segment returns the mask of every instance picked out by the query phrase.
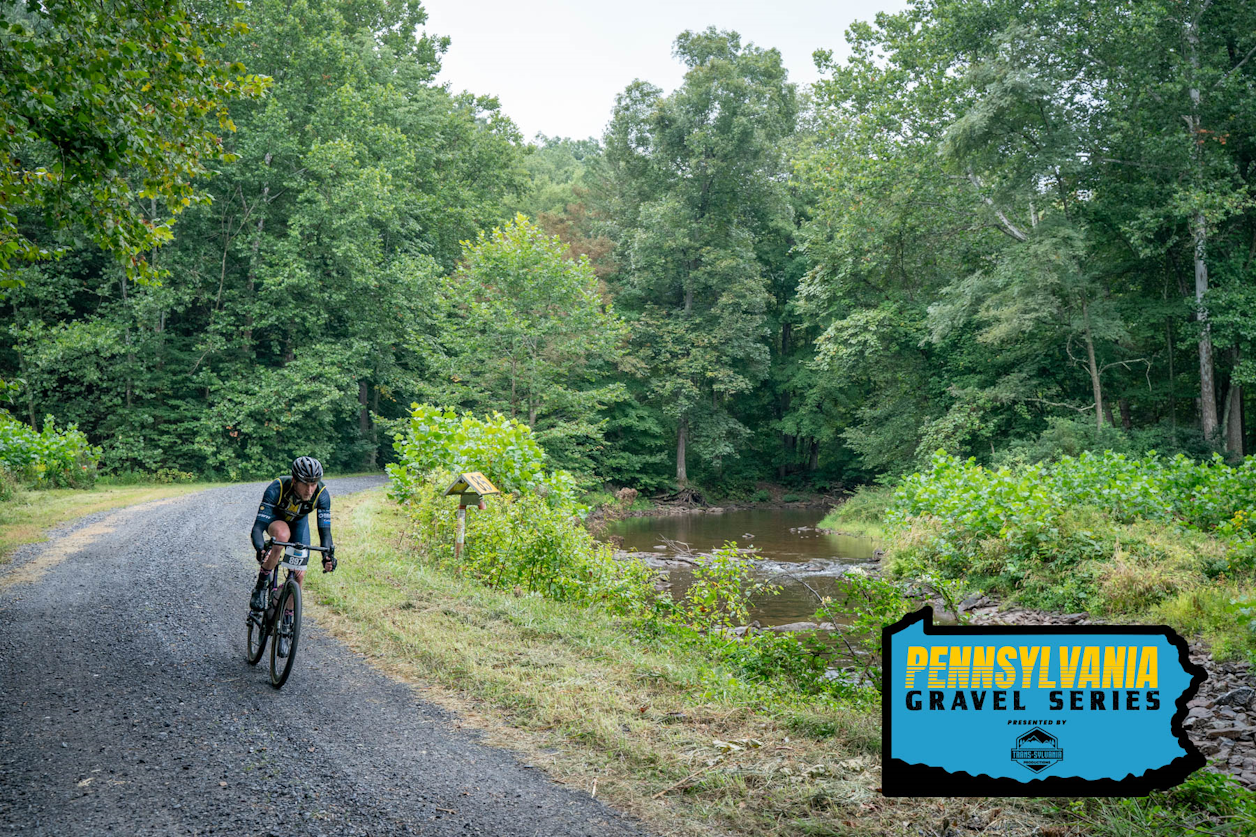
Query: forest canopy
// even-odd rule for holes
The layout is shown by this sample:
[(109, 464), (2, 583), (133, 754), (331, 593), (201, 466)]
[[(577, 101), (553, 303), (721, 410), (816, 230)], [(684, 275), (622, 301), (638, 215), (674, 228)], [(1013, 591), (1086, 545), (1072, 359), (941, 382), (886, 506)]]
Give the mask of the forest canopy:
[(419, 3), (109, 1), (104, 15), (78, 0), (0, 5), (0, 283), (0, 366), (12, 417), (39, 432), (47, 419), (76, 424), (109, 472), (171, 469), (236, 478), (269, 474), (300, 453), (342, 468), (379, 467), (392, 456), (392, 435), (415, 401), (525, 422), (555, 462), (586, 484), (743, 492), (762, 480), (825, 489), (896, 477), (927, 465), (938, 449), (985, 463), (1048, 460), (1090, 449), (1243, 455), (1252, 444), (1246, 406), (1256, 375), (1256, 213), (1256, 8), (1241, 2), (925, 0), (850, 27), (844, 59), (830, 43), (815, 53), (822, 80), (803, 89), (790, 81), (777, 51), (717, 28), (679, 33), (673, 48), (685, 80), (671, 93), (639, 79), (620, 93), (601, 138), (523, 137), (492, 95), (457, 94), (435, 80), (450, 40), (418, 34), (426, 14)]

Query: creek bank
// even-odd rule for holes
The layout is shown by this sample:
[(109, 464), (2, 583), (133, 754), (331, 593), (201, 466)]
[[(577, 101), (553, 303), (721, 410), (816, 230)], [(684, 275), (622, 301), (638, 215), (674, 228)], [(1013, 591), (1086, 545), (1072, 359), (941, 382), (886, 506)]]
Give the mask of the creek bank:
[(720, 505), (659, 504), (651, 508), (625, 511), (618, 516), (624, 518), (647, 517), (655, 517), (706, 514), (719, 514), (732, 511), (825, 508), (831, 507), (836, 501), (832, 498), (819, 497), (814, 499), (790, 502), (778, 501), (752, 502), (731, 502)]
[[(837, 497), (817, 496), (806, 500), (787, 502), (782, 501), (740, 502), (733, 501), (717, 505), (682, 503), (656, 502), (652, 507), (644, 509), (629, 509), (618, 503), (608, 503), (593, 510), (586, 519), (586, 525), (595, 532), (609, 521), (634, 518), (667, 517), (710, 514), (715, 515), (737, 511), (771, 510), (829, 509), (838, 503)], [(840, 534), (834, 530), (815, 528), (816, 532), (824, 534)]]

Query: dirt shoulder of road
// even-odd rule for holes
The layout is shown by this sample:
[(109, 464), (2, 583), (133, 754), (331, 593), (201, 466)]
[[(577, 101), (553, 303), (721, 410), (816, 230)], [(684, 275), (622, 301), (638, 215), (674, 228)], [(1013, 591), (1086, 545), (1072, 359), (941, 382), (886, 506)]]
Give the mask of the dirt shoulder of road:
[(11, 499), (0, 504), (0, 564), (6, 563), (16, 548), (25, 544), (45, 541), (50, 529), (72, 520), (96, 513), (183, 495), (221, 485), (217, 483), (150, 484), (99, 486), (90, 489), (77, 489), (21, 490)]
[(880, 733), (878, 710), (799, 695), (789, 703), (734, 680), (728, 673), (687, 652), (640, 641), (601, 612), (485, 587), (419, 560), (408, 548), (406, 515), (376, 490), (349, 498), (337, 507), (337, 546), (345, 558), (336, 574), (307, 576), (309, 614), (380, 669), (413, 685), (425, 699), (457, 713), (463, 726), (481, 730), (490, 743), (511, 749), (561, 783), (592, 794), (666, 835), (730, 834), (781, 837), (809, 834), (852, 835), (915, 833), (923, 823), (962, 822), (1002, 835), (1032, 835), (1050, 821), (1032, 800), (889, 800), (879, 795)]

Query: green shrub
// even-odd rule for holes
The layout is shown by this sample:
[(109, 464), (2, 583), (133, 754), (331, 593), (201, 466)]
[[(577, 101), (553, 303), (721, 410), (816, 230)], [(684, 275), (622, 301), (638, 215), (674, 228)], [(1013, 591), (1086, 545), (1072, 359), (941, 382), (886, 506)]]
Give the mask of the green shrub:
[(676, 617), (689, 626), (704, 632), (718, 632), (724, 629), (743, 625), (747, 622), (752, 601), (757, 597), (778, 594), (781, 588), (766, 582), (753, 579), (750, 566), (738, 551), (736, 542), (728, 542), (693, 567), (691, 582), (677, 608)]
[(886, 520), (892, 526), (922, 513), (949, 518), (977, 536), (1009, 537), (1029, 548), (1050, 531), (1056, 518), (1068, 507), (1096, 508), (1122, 523), (1142, 519), (1179, 523), (1185, 527), (1211, 531), (1232, 520), (1238, 512), (1256, 509), (1256, 459), (1246, 458), (1240, 466), (1229, 466), (1218, 454), (1201, 463), (1179, 454), (1169, 460), (1153, 453), (1139, 459), (1108, 451), (1063, 458), (1054, 463), (987, 469), (939, 451), (934, 456), (929, 470), (906, 477), (895, 492)]
[(819, 527), (836, 529), (851, 534), (877, 537), (883, 534), (884, 516), (893, 496), (892, 489), (882, 486), (861, 486), (849, 497), (831, 511), (820, 523)]
[(191, 472), (181, 471), (174, 468), (163, 468), (157, 470), (154, 477), (155, 482), (162, 484), (182, 484), (191, 483), (196, 480), (196, 475)]
[(761, 503), (770, 502), (772, 499), (772, 492), (766, 489), (757, 489), (751, 497), (751, 502)]
[(1216, 577), (1251, 572), (1256, 549), (1248, 510), (1256, 505), (1256, 469), (1251, 460), (1233, 468), (1217, 457), (1200, 463), (1181, 456), (1168, 459), (1152, 455), (1136, 459), (1107, 452), (1060, 459), (1057, 463), (986, 469), (939, 452), (929, 471), (908, 476), (897, 489), (885, 517), (891, 531), (889, 567), (895, 573), (912, 576), (930, 572), (1016, 598), (1027, 605), (1056, 610), (1087, 610), (1116, 614), (1141, 612)]
[(1035, 438), (1014, 440), (996, 458), (996, 465), (1014, 466), (1042, 462), (1053, 462), (1065, 457), (1079, 457), (1083, 452), (1106, 450), (1134, 457), (1142, 457), (1159, 451), (1180, 452), (1194, 459), (1209, 459), (1216, 450), (1206, 442), (1199, 428), (1174, 427), (1169, 423), (1126, 431), (1107, 424), (1099, 429), (1092, 418), (1055, 416), (1047, 419), (1048, 427)]
[(89, 488), (95, 481), (101, 449), (90, 444), (85, 435), (72, 424), (63, 429), (58, 429), (52, 416), (46, 417), (42, 431), (38, 431), (14, 419), (7, 413), (0, 411), (0, 465), (7, 469), (21, 481), (36, 488), (60, 487)]
[(152, 483), (155, 478), (153, 473), (145, 471), (129, 469), (119, 471), (107, 470), (98, 477), (99, 484), (107, 486), (125, 486)]
[(472, 415), (415, 403), (408, 421), (403, 423), (394, 443), (399, 462), (386, 466), (391, 479), (390, 491), (395, 500), (404, 501), (424, 489), (431, 475), (437, 471), (455, 474), (470, 471), (482, 472), (502, 492), (530, 492), (546, 498), (551, 504), (576, 509), (576, 481), (567, 471), (545, 471), (546, 456), (528, 426), (495, 413), (487, 419), (478, 419)]
[(791, 493), (790, 494), (786, 494), (782, 497), (782, 501), (787, 503), (796, 502), (801, 502), (806, 500), (806, 496)]
[(454, 573), (470, 576), (489, 586), (501, 589), (517, 588), (562, 601), (604, 602), (611, 610), (636, 611), (653, 592), (650, 569), (638, 562), (614, 560), (611, 548), (596, 541), (571, 510), (556, 505), (532, 493), (487, 498), (485, 509), (467, 509), (465, 521), (465, 544), (460, 562), (453, 564), (458, 500), (441, 495), (450, 475), (437, 471), (424, 486), (410, 489), (406, 507), (414, 524), (412, 535), (421, 552), (432, 562), (449, 567)]
[(814, 618), (819, 622), (831, 622), (837, 627), (836, 636), (843, 648), (847, 657), (860, 671), (867, 685), (880, 691), (882, 667), (882, 628), (900, 619), (912, 610), (912, 604), (900, 585), (890, 580), (871, 575), (855, 568), (843, 576), (839, 595), (835, 598), (825, 597), (820, 603)]
[(834, 656), (833, 648), (811, 635), (792, 636), (787, 634), (765, 632), (748, 634), (737, 641), (724, 643), (721, 648), (720, 660), (733, 668), (739, 678), (750, 682), (769, 683), (806, 694), (816, 694), (830, 690), (830, 682), (824, 677)]
[(1224, 580), (1210, 584), (1198, 586), (1164, 601), (1147, 612), (1145, 621), (1168, 623), (1187, 635), (1200, 636), (1207, 642), (1214, 658), (1219, 660), (1244, 659), (1256, 663), (1256, 586), (1250, 581)]

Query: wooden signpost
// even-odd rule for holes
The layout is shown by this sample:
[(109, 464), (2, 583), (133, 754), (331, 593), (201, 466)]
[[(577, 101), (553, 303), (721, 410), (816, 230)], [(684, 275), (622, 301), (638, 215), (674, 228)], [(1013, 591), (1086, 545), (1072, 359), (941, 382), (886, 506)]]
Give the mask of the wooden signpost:
[(482, 511), (486, 508), (484, 497), (499, 494), (499, 490), (480, 472), (466, 472), (458, 475), (443, 496), (459, 495), (460, 501), (458, 510), (454, 553), (455, 560), (460, 560), (465, 538), (465, 519), (467, 505), (474, 505)]

